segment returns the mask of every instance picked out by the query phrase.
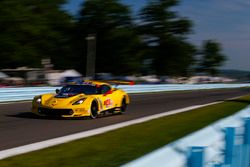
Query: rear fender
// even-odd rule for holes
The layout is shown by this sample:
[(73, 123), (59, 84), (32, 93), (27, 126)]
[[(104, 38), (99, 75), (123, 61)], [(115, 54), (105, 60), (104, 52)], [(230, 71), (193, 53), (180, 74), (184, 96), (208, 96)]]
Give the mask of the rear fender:
[(125, 93), (124, 97), (126, 101), (126, 104), (129, 104), (130, 103), (130, 99), (128, 95), (126, 94)]
[(120, 106), (122, 102), (122, 101), (125, 97), (126, 103), (127, 104), (131, 103), (130, 102), (130, 99), (127, 93), (120, 89), (113, 89), (114, 93), (118, 94), (117, 95), (117, 99), (120, 99), (115, 103), (119, 104), (117, 105)]

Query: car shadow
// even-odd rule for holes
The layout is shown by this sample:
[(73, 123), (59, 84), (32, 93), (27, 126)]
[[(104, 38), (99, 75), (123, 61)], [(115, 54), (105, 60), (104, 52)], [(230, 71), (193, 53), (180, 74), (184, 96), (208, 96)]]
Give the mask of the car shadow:
[(24, 118), (28, 119), (26, 118), (31, 119), (43, 119), (43, 118), (36, 115), (30, 112), (20, 112), (20, 113), (9, 115), (5, 115), (8, 117)]
[[(41, 116), (39, 116), (33, 113), (29, 112), (21, 112), (19, 113), (10, 115), (6, 115), (7, 117), (11, 117), (27, 119), (31, 119), (48, 120), (93, 120), (89, 117), (73, 117), (69, 118), (57, 117)], [(109, 113), (107, 114), (103, 114), (99, 115), (96, 119), (102, 118), (104, 117), (108, 117), (118, 115), (122, 115), (119, 113), (112, 113), (114, 114)]]
[(78, 120), (87, 119), (85, 118), (72, 118), (74, 119), (70, 118), (54, 117), (43, 116), (39, 116), (30, 112), (21, 112), (16, 114), (10, 115), (5, 115), (8, 117), (22, 118), (25, 119), (32, 119), (47, 120)]

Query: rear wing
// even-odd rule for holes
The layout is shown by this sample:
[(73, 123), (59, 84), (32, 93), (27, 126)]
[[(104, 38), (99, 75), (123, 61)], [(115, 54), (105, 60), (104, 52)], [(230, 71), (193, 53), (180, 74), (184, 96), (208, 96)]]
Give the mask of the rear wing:
[(109, 81), (103, 81), (112, 85), (135, 85), (135, 82), (133, 81), (120, 81), (113, 80)]
[(84, 80), (84, 83), (88, 83), (99, 84), (97, 85), (101, 84), (99, 85), (104, 84), (108, 84), (117, 86), (120, 85), (135, 85), (135, 82), (133, 81), (124, 81), (110, 80), (100, 80), (102, 81), (94, 80)]

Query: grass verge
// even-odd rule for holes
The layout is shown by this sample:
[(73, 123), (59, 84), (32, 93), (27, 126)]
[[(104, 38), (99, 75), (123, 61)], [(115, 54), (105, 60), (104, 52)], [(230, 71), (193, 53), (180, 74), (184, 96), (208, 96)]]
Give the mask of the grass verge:
[(34, 152), (5, 159), (0, 161), (0, 167), (10, 167), (14, 166), (23, 167), (42, 167), (46, 166), (61, 167), (95, 167), (106, 166), (104, 167), (118, 166), (137, 158), (169, 143), (190, 133), (200, 129), (220, 119), (233, 114), (250, 104), (250, 95), (238, 99), (226, 101), (222, 103), (197, 109), (191, 111), (157, 119), (144, 123), (134, 125), (103, 134), (83, 139), (57, 146)]

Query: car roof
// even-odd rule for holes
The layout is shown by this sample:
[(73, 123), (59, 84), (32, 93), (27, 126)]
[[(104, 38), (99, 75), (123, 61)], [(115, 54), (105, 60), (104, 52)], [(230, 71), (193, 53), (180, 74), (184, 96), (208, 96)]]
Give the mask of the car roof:
[(111, 85), (105, 82), (95, 81), (85, 81), (80, 84), (78, 83), (66, 84), (69, 85), (94, 85), (92, 86), (101, 85), (99, 86), (103, 85), (107, 85), (111, 87)]
[(136, 84), (132, 81), (114, 81), (116, 80), (112, 81), (102, 81), (88, 80), (84, 80), (83, 82), (79, 84), (80, 83), (73, 83), (68, 85), (97, 85), (101, 86), (102, 85), (106, 85), (112, 87), (112, 85), (132, 85)]

